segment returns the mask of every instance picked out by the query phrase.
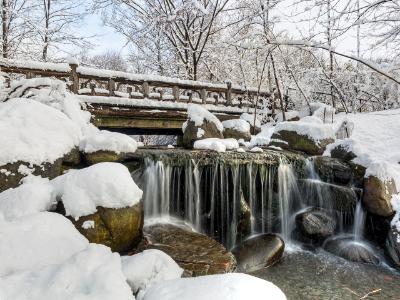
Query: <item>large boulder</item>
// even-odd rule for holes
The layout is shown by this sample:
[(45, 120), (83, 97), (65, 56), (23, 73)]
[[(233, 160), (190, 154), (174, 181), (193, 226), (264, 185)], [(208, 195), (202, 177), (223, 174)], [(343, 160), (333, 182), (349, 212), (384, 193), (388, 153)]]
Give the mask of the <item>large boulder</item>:
[(374, 176), (370, 176), (364, 180), (364, 185), (363, 202), (365, 207), (370, 213), (385, 217), (389, 217), (395, 213), (391, 204), (392, 195), (397, 193), (397, 189), (394, 180), (392, 179), (385, 181), (378, 178)]
[(314, 165), (317, 172), (322, 181), (333, 183), (342, 184), (348, 184), (352, 179), (352, 170), (349, 165), (338, 159), (333, 158), (325, 156), (318, 156), (314, 158)]
[(217, 242), (205, 235), (192, 231), (185, 227), (176, 226), (171, 224), (156, 224), (144, 228), (144, 240), (141, 244), (140, 249), (157, 249), (163, 251), (174, 259), (185, 271), (186, 276), (196, 276), (218, 274), (233, 272), (236, 268), (236, 261), (233, 255), (227, 249)]
[(327, 211), (320, 209), (312, 208), (300, 213), (296, 217), (296, 224), (299, 229), (303, 235), (310, 238), (321, 239), (331, 236), (335, 233), (336, 228), (337, 224), (335, 217)]
[(329, 252), (338, 256), (346, 259), (350, 261), (363, 263), (374, 264), (379, 264), (381, 259), (375, 254), (373, 249), (368, 245), (364, 243), (354, 240), (353, 237), (346, 237), (344, 238), (336, 238), (328, 240), (324, 245), (324, 249)]
[(143, 206), (141, 202), (131, 207), (115, 209), (109, 208), (97, 207), (97, 212), (90, 215), (81, 217), (77, 220), (70, 218), (70, 219), (81, 234), (85, 236), (91, 243), (103, 244), (109, 247), (116, 252), (123, 252), (131, 250), (139, 244), (142, 238), (143, 222)]
[[(327, 145), (333, 143), (335, 139), (329, 138), (321, 139), (317, 141), (313, 139), (306, 135), (300, 134), (295, 131), (283, 130), (275, 131), (271, 138), (270, 146), (280, 147), (281, 149), (300, 151), (312, 155), (322, 155)], [(296, 123), (295, 121), (290, 123)]]
[(396, 265), (397, 268), (400, 268), (400, 230), (396, 227), (392, 227), (390, 230), (386, 240), (386, 248), (387, 252), (395, 265)]
[(244, 241), (233, 249), (232, 248), (232, 252), (235, 256), (237, 260), (238, 265), (237, 266), (239, 272), (251, 272), (270, 266), (274, 264), (280, 260), (283, 254), (285, 245), (283, 240), (277, 235), (273, 234), (262, 234), (250, 238)]
[(195, 141), (202, 139), (211, 138), (218, 138), (222, 139), (224, 137), (222, 133), (215, 123), (210, 121), (204, 120), (202, 124), (198, 126), (196, 124), (194, 121), (188, 120), (186, 124), (183, 129), (183, 146), (186, 148), (192, 149)]
[(244, 120), (240, 119), (233, 119), (235, 120), (231, 120), (223, 121), (222, 123), (224, 127), (224, 129), (223, 134), (225, 138), (232, 138), (238, 140), (242, 139), (245, 141), (250, 141), (251, 137), (250, 128), (250, 124)]

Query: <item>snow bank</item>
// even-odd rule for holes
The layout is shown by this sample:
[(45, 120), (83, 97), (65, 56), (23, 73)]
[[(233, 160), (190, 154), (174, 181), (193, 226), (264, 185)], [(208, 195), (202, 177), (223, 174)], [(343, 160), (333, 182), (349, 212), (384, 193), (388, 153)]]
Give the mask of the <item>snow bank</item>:
[(183, 268), (182, 270), (173, 259), (163, 252), (158, 250), (146, 250), (141, 253), (131, 256), (122, 256), (122, 270), (133, 293), (141, 292), (142, 295), (146, 289), (153, 285), (162, 281), (180, 278), (183, 272)]
[[(188, 104), (187, 109), (188, 118), (189, 120), (194, 122), (196, 127), (197, 126), (202, 126), (205, 120), (209, 122), (214, 123), (219, 131), (222, 132), (223, 130), (223, 126), (219, 119), (202, 106), (197, 104)], [(185, 123), (182, 129), (185, 130)]]
[[(240, 116), (240, 119), (244, 120), (250, 124), (252, 127), (254, 124), (254, 114), (244, 113)], [(258, 116), (256, 116), (255, 124), (257, 128), (261, 127), (261, 122), (258, 118)]]
[(134, 182), (127, 168), (121, 164), (117, 163), (99, 163), (84, 169), (76, 170), (71, 170), (67, 173), (50, 181), (32, 176), (36, 180), (31, 180), (14, 189), (9, 189), (0, 194), (0, 211), (4, 216), (4, 218), (11, 221), (17, 218), (48, 210), (56, 204), (58, 200), (62, 201), (67, 215), (77, 219), (82, 216), (88, 215), (96, 212), (98, 206), (109, 208), (120, 208), (133, 206), (139, 202), (142, 196), (142, 192)]
[(286, 298), (282, 291), (272, 283), (249, 275), (236, 273), (231, 274), (215, 275), (192, 278), (185, 278), (166, 281), (152, 286), (148, 289), (143, 298), (138, 298), (138, 300), (189, 300), (241, 300), (245, 299), (258, 300), (263, 300), (267, 299), (276, 300), (285, 300)]
[(318, 141), (326, 139), (335, 139), (335, 132), (332, 126), (328, 124), (321, 124), (316, 122), (312, 122), (300, 120), (301, 121), (286, 122), (282, 122), (277, 124), (275, 128), (275, 132), (284, 131), (293, 131), (301, 135), (306, 136), (315, 141)]
[(323, 103), (317, 102), (313, 103), (310, 103), (310, 106), (304, 106), (300, 112), (300, 114), (299, 112), (300, 117), (311, 116), (318, 118), (325, 123), (332, 123), (334, 122), (336, 109), (329, 105)]
[(129, 136), (124, 134), (102, 130), (101, 131), (97, 129), (91, 134), (84, 137), (81, 141), (79, 146), (81, 151), (88, 153), (92, 153), (94, 152), (103, 150), (108, 151), (112, 151), (118, 153), (132, 153), (136, 151), (138, 146), (135, 140)]
[(24, 161), (33, 164), (39, 165), (45, 162), (53, 163), (57, 159), (65, 155), (78, 145), (82, 134), (79, 127), (63, 113), (46, 105), (30, 99), (12, 99), (4, 103), (0, 103), (0, 145), (2, 145), (0, 153), (0, 165), (20, 161)]
[[(73, 254), (86, 248), (89, 242), (78, 232), (70, 221), (61, 215), (55, 213), (43, 212), (31, 216), (27, 216), (11, 222), (4, 221), (0, 221), (0, 256), (1, 260), (0, 267), (0, 277), (6, 275), (22, 271), (31, 271), (36, 270), (44, 266), (59, 263), (67, 259)], [(25, 299), (32, 299), (30, 296)], [(17, 299), (11, 297), (10, 299)]]
[[(75, 254), (66, 260), (62, 262), (54, 264), (50, 263), (45, 267), (41, 268), (34, 268), (26, 272), (16, 274), (0, 279), (0, 290), (3, 294), (1, 299), (8, 300), (56, 300), (86, 299), (107, 300), (111, 299), (126, 300), (133, 300), (135, 299), (122, 273), (120, 255), (111, 252), (109, 248), (101, 245), (91, 244), (84, 250)], [(45, 246), (43, 252), (48, 253)], [(51, 241), (48, 246), (52, 246)]]
[(72, 170), (67, 173), (52, 180), (51, 183), (54, 186), (56, 195), (61, 199), (64, 205), (67, 215), (77, 219), (82, 216), (88, 215), (96, 212), (96, 207), (99, 206), (110, 208), (119, 208), (132, 206), (138, 203), (142, 196), (142, 192), (134, 182), (127, 168), (121, 164), (117, 163), (99, 163), (84, 169), (78, 170)]
[[(300, 118), (300, 113), (297, 111), (287, 111), (286, 113), (285, 111), (285, 116), (286, 120), (290, 120), (296, 118)], [(276, 113), (276, 122), (282, 122), (283, 120), (283, 118), (282, 111), (277, 110)]]
[(230, 129), (241, 132), (245, 133), (250, 132), (250, 124), (246, 121), (242, 119), (235, 119), (231, 120), (223, 121), (222, 124), (225, 130), (226, 129)]
[(199, 140), (194, 143), (194, 149), (203, 150), (211, 150), (219, 152), (224, 152), (227, 150), (234, 150), (239, 148), (239, 145), (237, 140), (232, 138), (226, 139), (210, 138), (206, 138), (208, 139)]

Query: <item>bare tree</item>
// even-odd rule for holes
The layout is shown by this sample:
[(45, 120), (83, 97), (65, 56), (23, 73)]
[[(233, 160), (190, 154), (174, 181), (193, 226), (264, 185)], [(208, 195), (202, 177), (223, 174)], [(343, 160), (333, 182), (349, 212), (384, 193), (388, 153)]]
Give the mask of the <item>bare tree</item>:
[(111, 50), (109, 50), (105, 52), (104, 53), (95, 55), (91, 57), (85, 58), (84, 57), (83, 62), (94, 66), (98, 68), (113, 70), (120, 71), (128, 71), (128, 66), (126, 61), (119, 51), (118, 52)]

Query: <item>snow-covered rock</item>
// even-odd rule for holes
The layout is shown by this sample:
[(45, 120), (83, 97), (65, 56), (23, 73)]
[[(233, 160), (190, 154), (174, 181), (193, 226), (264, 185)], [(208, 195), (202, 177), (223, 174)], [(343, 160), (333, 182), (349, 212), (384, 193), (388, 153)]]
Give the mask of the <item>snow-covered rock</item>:
[(250, 127), (249, 123), (242, 119), (235, 119), (231, 120), (227, 120), (222, 122), (222, 123), (224, 127), (224, 131), (223, 133), (225, 138), (233, 138), (238, 140), (241, 139), (248, 141), (251, 139)]
[(134, 153), (137, 149), (137, 142), (131, 137), (127, 135), (115, 132), (112, 132), (104, 130), (95, 130), (92, 134), (86, 135), (80, 142), (80, 150), (86, 153), (93, 153), (99, 151), (110, 151), (114, 152), (118, 154), (123, 153)]
[(273, 300), (285, 300), (286, 298), (283, 292), (276, 286), (269, 282), (249, 275), (237, 273), (230, 274), (205, 276), (193, 278), (184, 278), (166, 281), (152, 286), (148, 289), (143, 298), (138, 298), (138, 300), (191, 300), (241, 300), (245, 299), (260, 300), (270, 299)]
[[(0, 268), (0, 277), (17, 272), (26, 271), (33, 271), (45, 266), (59, 263), (67, 259), (75, 253), (85, 249), (88, 245), (88, 241), (78, 232), (70, 221), (61, 215), (54, 213), (44, 212), (14, 220), (10, 222), (0, 220), (0, 255), (1, 259)], [(16, 298), (7, 298), (11, 300)]]
[(239, 148), (239, 145), (236, 139), (226, 139), (210, 138), (206, 138), (208, 139), (199, 140), (195, 142), (193, 147), (194, 149), (205, 150), (212, 150), (218, 152), (224, 152), (227, 150), (234, 150)]
[(122, 256), (122, 269), (127, 281), (131, 288), (134, 295), (140, 291), (142, 295), (148, 287), (157, 283), (167, 280), (175, 279), (181, 277), (183, 271), (173, 259), (162, 251), (154, 249), (146, 250), (138, 254), (131, 256)]
[(261, 146), (266, 146), (270, 143), (272, 134), (274, 133), (275, 128), (271, 126), (267, 125), (265, 125), (261, 127), (261, 132), (251, 138), (250, 143), (250, 147)]
[[(100, 300), (118, 299), (119, 300), (135, 300), (129, 287), (121, 270), (121, 260), (119, 255), (111, 252), (109, 248), (101, 245), (92, 244), (63, 261), (49, 263), (41, 268), (33, 268), (27, 271), (9, 276), (0, 279), (0, 293), (1, 299), (8, 300), (22, 300), (26, 299), (37, 300), (69, 300), (73, 299)], [(47, 246), (43, 247), (41, 256), (51, 253), (46, 249), (49, 245), (54, 251), (51, 240)], [(25, 251), (30, 249), (24, 248)]]

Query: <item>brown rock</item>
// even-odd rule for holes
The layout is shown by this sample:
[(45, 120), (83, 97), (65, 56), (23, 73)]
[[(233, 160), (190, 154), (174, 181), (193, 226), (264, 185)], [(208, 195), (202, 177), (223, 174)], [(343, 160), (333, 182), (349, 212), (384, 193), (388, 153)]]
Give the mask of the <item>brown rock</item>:
[(225, 128), (223, 133), (224, 137), (225, 138), (229, 138), (238, 139), (236, 140), (242, 139), (245, 141), (250, 141), (251, 137), (251, 136), (250, 132), (243, 132), (229, 128)]
[(84, 158), (85, 162), (89, 165), (92, 165), (103, 162), (116, 162), (123, 161), (125, 156), (128, 154), (124, 153), (119, 153), (119, 154), (113, 151), (108, 151), (100, 150), (102, 151), (98, 151), (90, 153), (83, 153)]
[[(188, 120), (187, 125), (183, 133), (183, 145), (185, 148), (192, 149), (195, 141), (198, 140), (209, 138), (224, 138), (223, 134), (222, 133), (213, 122), (208, 122), (206, 119), (201, 126), (197, 126), (196, 127), (195, 122)], [(204, 134), (200, 137), (198, 137), (198, 130), (200, 129), (204, 130)]]
[(387, 181), (383, 181), (378, 178), (374, 176), (370, 176), (364, 180), (364, 186), (363, 201), (364, 205), (369, 212), (373, 214), (385, 217), (389, 217), (393, 215), (394, 211), (392, 207), (391, 202), (392, 195), (397, 193), (397, 189), (395, 183), (393, 179)]

